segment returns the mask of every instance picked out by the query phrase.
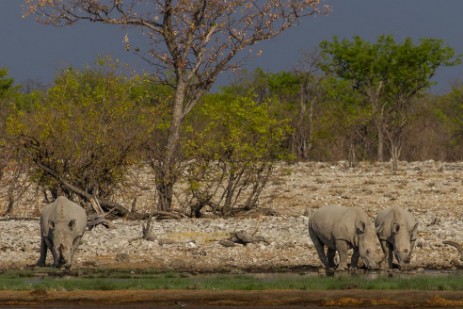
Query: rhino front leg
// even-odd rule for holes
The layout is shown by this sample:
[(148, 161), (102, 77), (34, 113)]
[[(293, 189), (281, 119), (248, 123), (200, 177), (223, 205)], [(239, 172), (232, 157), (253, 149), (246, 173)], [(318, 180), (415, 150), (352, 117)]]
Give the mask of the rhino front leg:
[(48, 248), (45, 240), (44, 237), (41, 237), (40, 252), (40, 256), (38, 261), (36, 265), (40, 267), (45, 267), (46, 265), (46, 257)]
[(353, 253), (351, 259), (351, 263), (350, 267), (353, 269), (357, 269), (358, 268), (358, 264), (359, 258), (360, 257), (359, 250), (358, 248), (354, 248), (353, 251)]
[(338, 270), (342, 271), (348, 269), (347, 262), (348, 255), (347, 252), (349, 248), (349, 246), (347, 242), (343, 240), (336, 240), (336, 248), (338, 252), (339, 256), (339, 263), (337, 269)]
[(72, 245), (71, 252), (71, 259), (72, 259), (74, 255), (77, 250), (77, 249), (80, 244), (80, 243), (82, 236), (79, 236), (75, 238)]
[(391, 269), (393, 268), (393, 249), (391, 245), (385, 240), (380, 240), (380, 244), (383, 251), (388, 264), (388, 268)]
[(415, 241), (417, 240), (411, 240), (410, 243), (410, 251), (408, 256), (406, 260), (405, 259), (405, 263), (408, 263), (406, 264), (410, 263), (412, 254), (415, 244)]

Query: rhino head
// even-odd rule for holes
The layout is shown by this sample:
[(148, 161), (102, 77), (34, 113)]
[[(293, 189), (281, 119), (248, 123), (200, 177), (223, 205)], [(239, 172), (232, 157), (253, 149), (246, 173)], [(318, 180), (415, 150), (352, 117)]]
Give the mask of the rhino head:
[(393, 223), (392, 226), (393, 251), (394, 255), (397, 260), (400, 268), (404, 263), (406, 264), (410, 263), (411, 258), (412, 246), (411, 241), (414, 240), (415, 234), (418, 224), (413, 227), (412, 231), (408, 231), (408, 229), (403, 225), (397, 223)]
[(378, 253), (378, 249), (376, 245), (377, 239), (374, 227), (371, 227), (363, 221), (359, 221), (356, 225), (356, 233), (358, 241), (359, 255), (365, 265), (369, 269), (379, 269), (382, 261)]
[(77, 220), (73, 219), (68, 221), (57, 221), (57, 222), (50, 220), (49, 223), (49, 229), (48, 246), (50, 249), (54, 258), (56, 268), (57, 267), (64, 267), (69, 269), (71, 265), (73, 254), (74, 243), (80, 240), (80, 237), (75, 237), (74, 229)]

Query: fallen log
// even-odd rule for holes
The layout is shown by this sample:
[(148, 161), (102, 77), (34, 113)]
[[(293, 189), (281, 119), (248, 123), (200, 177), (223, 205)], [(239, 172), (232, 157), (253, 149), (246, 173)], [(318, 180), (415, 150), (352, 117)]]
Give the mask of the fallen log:
[(259, 236), (242, 230), (240, 231), (231, 233), (229, 239), (218, 242), (222, 245), (226, 247), (231, 247), (235, 245), (233, 244), (241, 244), (245, 246), (250, 243), (255, 244), (262, 242), (268, 245), (271, 243), (268, 240), (262, 236)]

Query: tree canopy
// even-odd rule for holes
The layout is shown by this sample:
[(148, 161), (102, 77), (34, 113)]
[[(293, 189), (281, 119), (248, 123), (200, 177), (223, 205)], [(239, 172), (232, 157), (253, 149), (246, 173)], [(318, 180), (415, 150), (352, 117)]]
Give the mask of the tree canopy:
[(445, 45), (442, 40), (430, 38), (422, 38), (416, 45), (410, 37), (399, 43), (390, 35), (383, 35), (378, 37), (376, 42), (371, 43), (356, 35), (352, 40), (340, 40), (335, 36), (332, 41), (323, 41), (320, 45), (324, 61), (322, 67), (325, 71), (352, 83), (352, 87), (362, 94), (372, 107), (372, 115), (378, 134), (378, 160), (383, 161), (383, 145), (386, 134), (390, 142), (390, 148), (396, 158), (400, 155), (401, 141), (408, 119), (407, 115), (412, 100), (432, 85), (432, 78), (439, 67), (460, 64), (460, 56), (456, 57), (453, 49)]
[(108, 201), (117, 186), (123, 181), (128, 166), (140, 158), (134, 156), (140, 145), (146, 141), (154, 124), (153, 119), (155, 112), (142, 104), (146, 98), (139, 85), (143, 83), (143, 78), (135, 77), (130, 79), (111, 70), (86, 69), (80, 72), (70, 68), (65, 70), (57, 77), (53, 86), (48, 89), (47, 93), (37, 98), (31, 111), (18, 109), (8, 116), (8, 133), (15, 140), (18, 148), (25, 149), (33, 165), (34, 179), (55, 198), (63, 193), (69, 196), (77, 195), (84, 199), (95, 198)]

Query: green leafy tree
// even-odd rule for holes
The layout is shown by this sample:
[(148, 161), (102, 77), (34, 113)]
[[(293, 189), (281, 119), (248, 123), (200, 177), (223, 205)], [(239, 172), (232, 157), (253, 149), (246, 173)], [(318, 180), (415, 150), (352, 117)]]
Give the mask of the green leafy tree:
[(397, 43), (392, 36), (381, 35), (374, 44), (364, 40), (357, 36), (350, 40), (340, 40), (335, 36), (332, 41), (323, 41), (320, 45), (324, 61), (322, 68), (327, 72), (351, 82), (353, 87), (360, 93), (371, 106), (372, 112), (372, 118), (377, 131), (377, 160), (383, 161), (385, 139), (388, 138), (393, 165), (393, 169), (397, 170), (397, 161), (400, 155), (403, 137), (408, 124), (410, 107), (416, 97), (432, 85), (431, 79), (439, 67), (459, 64), (459, 57), (455, 58), (453, 49), (444, 45), (440, 39), (424, 38), (416, 46), (410, 38), (405, 39), (402, 43)]
[(23, 181), (21, 181), (22, 177), (27, 169), (27, 163), (21, 153), (14, 148), (11, 141), (8, 137), (6, 131), (6, 120), (10, 112), (15, 101), (19, 100), (23, 97), (19, 91), (19, 86), (15, 86), (13, 78), (8, 77), (8, 69), (4, 68), (0, 68), (0, 187), (7, 188), (6, 197), (7, 197), (6, 202), (5, 213), (11, 212), (18, 197), (22, 195), (25, 187)]
[(275, 105), (279, 105), (273, 107), (275, 112), (279, 115), (280, 119), (291, 119), (291, 125), (293, 128), (286, 140), (287, 147), (295, 154), (296, 158), (304, 160), (308, 158), (308, 153), (311, 147), (312, 142), (311, 138), (313, 130), (313, 117), (315, 101), (318, 99), (320, 92), (317, 84), (319, 80), (317, 75), (312, 72), (302, 70), (295, 72), (288, 71), (272, 72), (266, 72), (259, 68), (251, 73), (244, 71), (238, 77), (230, 86), (223, 87), (223, 91), (230, 94), (238, 94), (245, 95), (250, 92), (255, 93), (257, 102), (271, 102)]
[(276, 117), (269, 99), (266, 103), (258, 103), (253, 95), (243, 96), (232, 96), (228, 94), (208, 95), (188, 119), (183, 150), (186, 156), (191, 162), (186, 179), (191, 193), (191, 208), (193, 213), (199, 217), (202, 207), (209, 206), (216, 212), (223, 214), (228, 214), (235, 211), (255, 209), (258, 205), (258, 199), (272, 171), (273, 161), (288, 158), (290, 153), (282, 145), (290, 129), (288, 120), (281, 120)]
[(140, 77), (127, 78), (123, 75), (117, 75), (114, 70), (92, 69), (77, 71), (70, 68), (62, 72), (56, 79), (54, 84), (42, 98), (38, 100), (31, 110), (18, 110), (8, 117), (8, 128), (10, 136), (14, 137), (18, 147), (25, 150), (33, 163), (33, 179), (55, 198), (62, 193), (70, 197), (77, 196), (91, 202), (95, 198), (105, 208), (115, 208), (121, 214), (127, 212), (125, 208), (111, 201), (116, 187), (123, 182), (127, 167), (137, 159), (137, 152), (148, 137), (154, 123), (155, 111), (144, 104), (147, 99), (142, 92), (132, 92), (144, 79)]
[[(442, 152), (444, 150), (446, 154), (446, 159), (451, 160), (462, 160), (463, 131), (463, 83), (457, 81), (448, 93), (442, 96), (436, 98), (430, 103), (429, 111), (433, 116), (439, 120), (440, 130), (442, 132), (440, 138), (447, 143), (440, 147)], [(446, 140), (446, 133), (448, 135)]]
[(319, 86), (323, 92), (323, 99), (319, 101), (319, 106), (316, 112), (316, 117), (313, 141), (314, 141), (314, 154), (320, 160), (345, 160), (347, 157), (351, 166), (355, 165), (356, 161), (361, 160), (368, 160), (371, 158), (370, 149), (370, 129), (371, 108), (351, 86), (350, 82), (331, 77), (322, 79)]
[(13, 85), (14, 83), (14, 79), (12, 78), (7, 77), (8, 75), (8, 69), (6, 68), (0, 68), (0, 99), (4, 99), (8, 92), (14, 89)]

